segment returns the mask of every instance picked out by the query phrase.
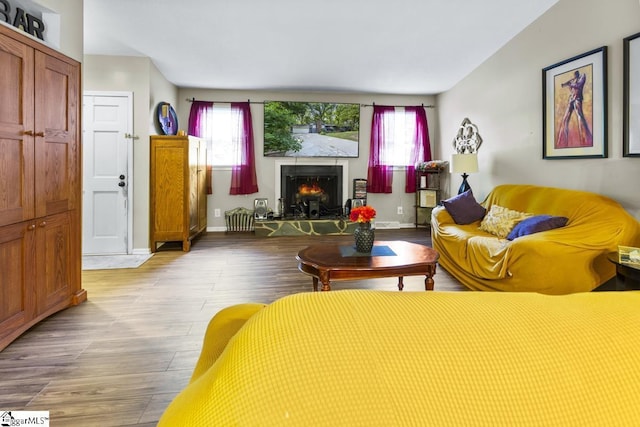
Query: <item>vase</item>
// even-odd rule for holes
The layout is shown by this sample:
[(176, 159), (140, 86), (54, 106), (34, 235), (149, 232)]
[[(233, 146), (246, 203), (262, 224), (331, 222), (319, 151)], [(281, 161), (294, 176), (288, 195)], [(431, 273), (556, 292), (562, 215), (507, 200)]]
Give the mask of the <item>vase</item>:
[(359, 227), (355, 229), (354, 234), (355, 243), (356, 251), (362, 253), (370, 253), (373, 247), (375, 236), (374, 229), (371, 228), (371, 222), (363, 222), (359, 223)]

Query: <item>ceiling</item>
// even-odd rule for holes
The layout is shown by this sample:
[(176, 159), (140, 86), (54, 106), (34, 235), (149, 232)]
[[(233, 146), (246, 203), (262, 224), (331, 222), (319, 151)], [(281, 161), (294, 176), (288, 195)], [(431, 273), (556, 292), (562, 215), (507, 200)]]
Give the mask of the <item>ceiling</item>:
[(438, 94), (451, 88), (559, 0), (191, 0), (84, 0), (84, 54), (139, 56), (149, 57), (168, 80), (179, 87), (192, 88), (287, 91), (328, 91), (389, 94)]

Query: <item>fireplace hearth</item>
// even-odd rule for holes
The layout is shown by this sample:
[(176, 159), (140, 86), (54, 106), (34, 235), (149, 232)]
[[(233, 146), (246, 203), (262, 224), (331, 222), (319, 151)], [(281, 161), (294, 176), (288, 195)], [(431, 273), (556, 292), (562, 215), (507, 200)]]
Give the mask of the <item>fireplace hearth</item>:
[(342, 187), (343, 173), (342, 166), (338, 165), (281, 165), (281, 198), (280, 202), (282, 218), (301, 219), (322, 219), (342, 217), (343, 213)]

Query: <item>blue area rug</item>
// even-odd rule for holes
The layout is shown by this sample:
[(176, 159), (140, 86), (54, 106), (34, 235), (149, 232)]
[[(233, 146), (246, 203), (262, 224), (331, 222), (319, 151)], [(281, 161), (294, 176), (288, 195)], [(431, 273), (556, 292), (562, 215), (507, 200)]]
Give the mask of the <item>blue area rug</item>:
[(371, 253), (365, 253), (357, 252), (355, 246), (340, 246), (340, 252), (343, 257), (360, 256), (396, 256), (396, 254), (389, 246), (383, 245), (375, 245), (373, 248)]

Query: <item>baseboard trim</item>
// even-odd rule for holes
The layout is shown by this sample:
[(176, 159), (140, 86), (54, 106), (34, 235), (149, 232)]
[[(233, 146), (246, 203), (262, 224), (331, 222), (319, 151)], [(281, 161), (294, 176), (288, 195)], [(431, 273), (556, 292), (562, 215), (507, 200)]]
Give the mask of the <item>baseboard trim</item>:
[(147, 255), (151, 254), (151, 252), (150, 248), (134, 248), (132, 251), (132, 255)]

